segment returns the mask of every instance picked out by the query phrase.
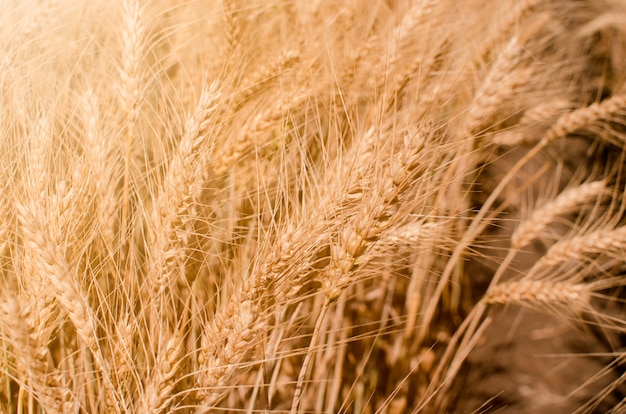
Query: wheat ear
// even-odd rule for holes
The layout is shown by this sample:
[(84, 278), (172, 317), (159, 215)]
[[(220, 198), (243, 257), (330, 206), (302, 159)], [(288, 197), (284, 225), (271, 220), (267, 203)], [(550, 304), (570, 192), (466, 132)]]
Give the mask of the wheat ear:
[(295, 414), (298, 410), (303, 390), (304, 378), (319, 336), (319, 331), (329, 305), (338, 299), (346, 288), (356, 281), (359, 269), (370, 259), (369, 251), (378, 241), (387, 229), (395, 222), (397, 211), (396, 206), (405, 192), (415, 184), (415, 178), (427, 169), (423, 150), (428, 142), (430, 131), (416, 131), (405, 136), (404, 144), (379, 176), (375, 170), (371, 172), (373, 181), (368, 188), (357, 186), (350, 189), (351, 197), (357, 209), (354, 215), (340, 230), (335, 240), (331, 241), (330, 252), (330, 263), (323, 272), (321, 278), (321, 289), (325, 296), (325, 302), (317, 320), (308, 350), (300, 370), (290, 412)]
[(86, 176), (90, 178), (89, 182), (92, 183), (94, 197), (98, 213), (96, 227), (102, 240), (110, 249), (113, 245), (117, 223), (118, 201), (115, 192), (115, 184), (110, 173), (116, 166), (113, 159), (114, 155), (111, 150), (107, 135), (101, 133), (102, 122), (98, 99), (96, 93), (91, 89), (87, 89), (82, 98), (82, 114), (85, 133), (84, 158), (84, 168), (77, 169), (76, 174), (81, 176), (76, 177), (74, 181), (78, 182)]
[(185, 277), (185, 262), (189, 254), (189, 241), (192, 231), (191, 227), (197, 215), (195, 205), (203, 186), (202, 177), (198, 172), (208, 168), (199, 163), (209, 158), (204, 154), (211, 153), (212, 143), (208, 141), (212, 133), (206, 128), (213, 120), (212, 116), (218, 107), (219, 96), (218, 84), (214, 83), (208, 88), (203, 90), (194, 113), (187, 121), (184, 134), (180, 141), (176, 152), (169, 166), (160, 191), (152, 219), (153, 223), (151, 249), (149, 259), (149, 280), (155, 292), (160, 295), (168, 292)]
[(484, 125), (493, 119), (493, 114), (497, 112), (503, 101), (510, 97), (522, 86), (527, 83), (534, 72), (531, 68), (518, 68), (524, 53), (523, 46), (516, 36), (511, 38), (506, 46), (498, 56), (475, 95), (464, 121), (465, 131), (476, 132)]
[(498, 44), (503, 42), (507, 39), (511, 37), (512, 33), (524, 18), (533, 13), (536, 8), (544, 0), (524, 0), (515, 2), (515, 6), (512, 12), (507, 14), (506, 18), (500, 24), (496, 33), (481, 44), (475, 55), (478, 60), (475, 64), (478, 65), (485, 59)]
[(49, 364), (49, 354), (48, 343), (52, 337), (54, 311), (49, 300), (46, 304), (43, 299), (34, 297), (26, 298), (21, 296), (8, 298), (0, 303), (0, 321), (4, 333), (10, 340), (18, 366), (18, 372), (27, 374), (26, 386), (30, 386), (44, 410), (51, 412), (73, 413), (76, 409), (76, 402), (70, 393), (62, 387), (60, 380), (61, 373)]
[(243, 79), (238, 87), (235, 99), (236, 102), (244, 102), (267, 88), (269, 84), (281, 76), (284, 72), (288, 70), (298, 63), (301, 59), (299, 53), (294, 51), (288, 51), (280, 56), (277, 60), (270, 65), (264, 66)]
[(32, 277), (49, 287), (45, 290), (41, 286), (40, 291), (52, 290), (54, 297), (69, 316), (78, 336), (92, 353), (98, 368), (102, 370), (106, 380), (111, 384), (107, 366), (100, 352), (96, 333), (97, 325), (96, 318), (89, 304), (86, 293), (81, 289), (76, 280), (78, 276), (76, 270), (69, 265), (57, 241), (50, 234), (50, 221), (37, 212), (42, 207), (30, 205), (19, 205), (17, 209), (21, 232), (23, 236), (25, 249), (38, 253), (32, 257), (33, 262), (32, 267), (35, 272)]
[(268, 107), (256, 115), (240, 129), (238, 129), (236, 135), (217, 151), (213, 158), (212, 167), (214, 172), (218, 175), (223, 175), (238, 161), (255, 150), (260, 148), (267, 143), (267, 138), (260, 139), (267, 130), (278, 123), (284, 118), (297, 111), (311, 96), (311, 91), (303, 88), (287, 95), (279, 97), (273, 105), (268, 105)]
[(550, 223), (558, 216), (569, 214), (577, 211), (586, 204), (597, 200), (603, 196), (607, 191), (604, 181), (594, 181), (577, 186), (566, 190), (559, 194), (555, 199), (548, 202), (533, 211), (530, 217), (521, 223), (514, 232), (511, 238), (513, 248), (519, 249), (527, 245), (533, 240), (541, 235)]
[(574, 132), (584, 127), (590, 126), (600, 121), (609, 121), (614, 117), (623, 112), (626, 108), (626, 96), (622, 95), (615, 95), (600, 102), (596, 102), (590, 105), (562, 115), (551, 128), (547, 131), (542, 139), (541, 144), (545, 146), (550, 142)]
[(122, 219), (120, 233), (122, 240), (126, 237), (130, 207), (131, 187), (131, 166), (133, 142), (136, 138), (136, 131), (142, 97), (143, 77), (141, 66), (143, 62), (145, 38), (145, 29), (142, 12), (138, 0), (125, 0), (123, 18), (121, 67), (119, 74), (119, 89), (120, 105), (125, 117), (125, 141), (123, 146), (124, 168), (122, 193)]
[(202, 348), (198, 360), (200, 364), (200, 371), (197, 379), (200, 387), (199, 394), (203, 400), (203, 406), (207, 408), (214, 406), (223, 396), (227, 392), (231, 379), (244, 369), (241, 365), (246, 362), (254, 347), (257, 335), (264, 327), (265, 323), (261, 316), (262, 312), (257, 302), (264, 289), (256, 284), (246, 284), (237, 294), (232, 296), (228, 304), (213, 319), (205, 328), (202, 337)]
[(232, 62), (232, 58), (236, 50), (237, 50), (243, 34), (244, 24), (242, 14), (242, 5), (240, 1), (236, 0), (223, 0), (224, 14), (224, 19), (226, 30), (224, 34), (229, 53), (226, 58), (226, 62)]
[(554, 98), (556, 99), (549, 100), (545, 102), (541, 102), (525, 110), (519, 122), (520, 125), (531, 125), (548, 121), (557, 118), (564, 113), (570, 111), (574, 108), (574, 102), (564, 98)]
[(494, 144), (510, 147), (514, 147), (524, 144), (535, 144), (542, 136), (537, 134), (542, 134), (548, 126), (547, 123), (551, 124), (563, 114), (575, 108), (575, 103), (567, 99), (560, 98), (555, 99), (537, 104), (525, 110), (519, 122), (512, 129), (497, 133), (491, 140)]
[(52, 136), (52, 129), (47, 118), (42, 117), (35, 123), (27, 141), (26, 160), (32, 168), (32, 174), (26, 178), (26, 200), (17, 202), (15, 206), (23, 248), (26, 253), (24, 266), (29, 272), (28, 277), (22, 275), (23, 282), (35, 296), (41, 296), (47, 300), (56, 300), (66, 313), (73, 325), (77, 335), (91, 352), (97, 366), (102, 372), (108, 391), (114, 393), (107, 365), (99, 348), (97, 336), (97, 319), (89, 303), (88, 297), (78, 282), (78, 268), (69, 264), (64, 247), (75, 233), (80, 233), (76, 218), (81, 216), (78, 208), (84, 201), (80, 190), (60, 180), (50, 184), (46, 178), (56, 173), (47, 168), (48, 154)]
[(177, 384), (177, 377), (184, 358), (184, 336), (182, 331), (171, 333), (165, 330), (158, 333), (159, 341), (157, 352), (157, 356), (152, 369), (146, 381), (145, 388), (141, 396), (140, 412), (159, 414), (165, 411), (173, 399), (172, 392)]
[[(415, 180), (418, 175), (425, 171), (425, 143), (430, 138), (427, 131), (416, 131), (407, 134), (402, 147), (394, 157), (381, 176), (374, 173), (371, 188), (357, 187), (350, 190), (351, 197), (356, 201), (357, 211), (349, 222), (344, 224), (331, 247), (331, 261), (322, 278), (322, 290), (330, 301), (336, 300), (345, 288), (353, 282), (354, 272), (363, 262), (361, 258), (369, 248), (379, 240), (382, 235), (395, 221), (395, 207), (404, 193), (415, 184)], [(434, 158), (434, 154), (429, 154)]]
[(540, 280), (524, 280), (507, 282), (499, 284), (490, 288), (483, 300), (489, 304), (505, 304), (512, 303), (516, 304), (527, 303), (535, 303), (547, 305), (559, 304), (569, 306), (574, 309), (578, 309), (583, 305), (587, 305), (590, 298), (590, 292), (588, 286), (584, 284), (574, 284), (566, 282), (556, 282)]
[(129, 396), (132, 390), (133, 379), (132, 376), (136, 369), (134, 360), (135, 352), (134, 341), (136, 333), (136, 329), (133, 323), (131, 314), (128, 313), (116, 321), (114, 334), (110, 335), (109, 338), (112, 357), (116, 363), (115, 368), (112, 372), (112, 379), (114, 386), (119, 392), (123, 399)]
[(560, 241), (552, 246), (540, 260), (538, 260), (528, 273), (534, 274), (538, 273), (547, 267), (559, 265), (571, 260), (578, 262), (584, 262), (591, 259), (591, 255), (601, 255), (615, 258), (622, 261), (624, 251), (626, 248), (626, 226), (615, 228), (602, 228), (589, 233), (576, 236)]
[(409, 223), (399, 227), (391, 229), (381, 237), (380, 244), (392, 247), (405, 247), (414, 249), (425, 248), (432, 245), (436, 242), (439, 248), (441, 248), (442, 236), (446, 231), (446, 223), (439, 221), (425, 222), (420, 221)]

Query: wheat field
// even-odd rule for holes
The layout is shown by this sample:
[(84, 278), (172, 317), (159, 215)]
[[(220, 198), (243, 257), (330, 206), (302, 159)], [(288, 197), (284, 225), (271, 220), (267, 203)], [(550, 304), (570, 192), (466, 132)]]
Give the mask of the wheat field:
[(622, 0), (0, 0), (0, 413), (551, 413), (626, 413), (626, 79), (626, 1)]

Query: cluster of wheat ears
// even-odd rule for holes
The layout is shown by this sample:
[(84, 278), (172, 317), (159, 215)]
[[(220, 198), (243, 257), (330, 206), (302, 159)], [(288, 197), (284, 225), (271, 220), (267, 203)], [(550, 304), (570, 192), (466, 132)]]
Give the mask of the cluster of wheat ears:
[[(6, 413), (325, 412), (383, 413), (506, 412), (626, 412), (625, 392), (626, 176), (626, 2), (619, 0), (206, 0), (32, 1), (0, 0), (0, 411)], [(470, 362), (475, 354), (495, 343), (524, 344), (512, 360), (541, 361), (550, 368), (523, 377)], [(558, 368), (576, 361), (596, 361), (560, 390), (532, 388), (533, 384), (562, 375)], [(577, 352), (552, 353), (554, 344), (574, 336), (584, 340)], [(486, 388), (467, 379), (478, 372), (485, 382), (493, 374), (505, 379)]]

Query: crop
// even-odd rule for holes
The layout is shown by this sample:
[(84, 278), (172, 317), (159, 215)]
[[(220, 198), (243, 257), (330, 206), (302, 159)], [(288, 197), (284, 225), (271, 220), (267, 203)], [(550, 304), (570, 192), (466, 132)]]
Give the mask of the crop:
[(220, 0), (0, 1), (0, 411), (9, 413), (322, 412), (386, 413), (503, 412), (623, 413), (625, 406), (626, 171), (626, 2), (618, 0), (443, 0)]

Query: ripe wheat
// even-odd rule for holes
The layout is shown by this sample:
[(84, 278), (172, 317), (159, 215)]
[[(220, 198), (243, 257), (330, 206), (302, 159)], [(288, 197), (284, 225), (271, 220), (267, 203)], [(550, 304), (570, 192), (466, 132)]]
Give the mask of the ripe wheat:
[[(322, 412), (486, 412), (510, 409), (526, 412), (621, 412), (624, 407), (624, 263), (626, 238), (624, 190), (626, 55), (626, 3), (622, 0), (391, 1), (131, 0), (80, 2), (0, 0), (0, 337), (0, 411), (9, 413)], [(474, 361), (490, 349), (520, 348), (524, 358), (535, 362), (538, 354), (559, 354), (582, 372), (558, 389), (545, 374), (569, 364), (528, 364), (518, 373), (509, 354), (500, 357), (499, 367)], [(523, 396), (525, 377), (542, 386), (532, 399)], [(471, 381), (477, 371), (481, 376), (506, 375), (506, 381)], [(575, 359), (571, 343), (582, 334), (587, 340)]]

